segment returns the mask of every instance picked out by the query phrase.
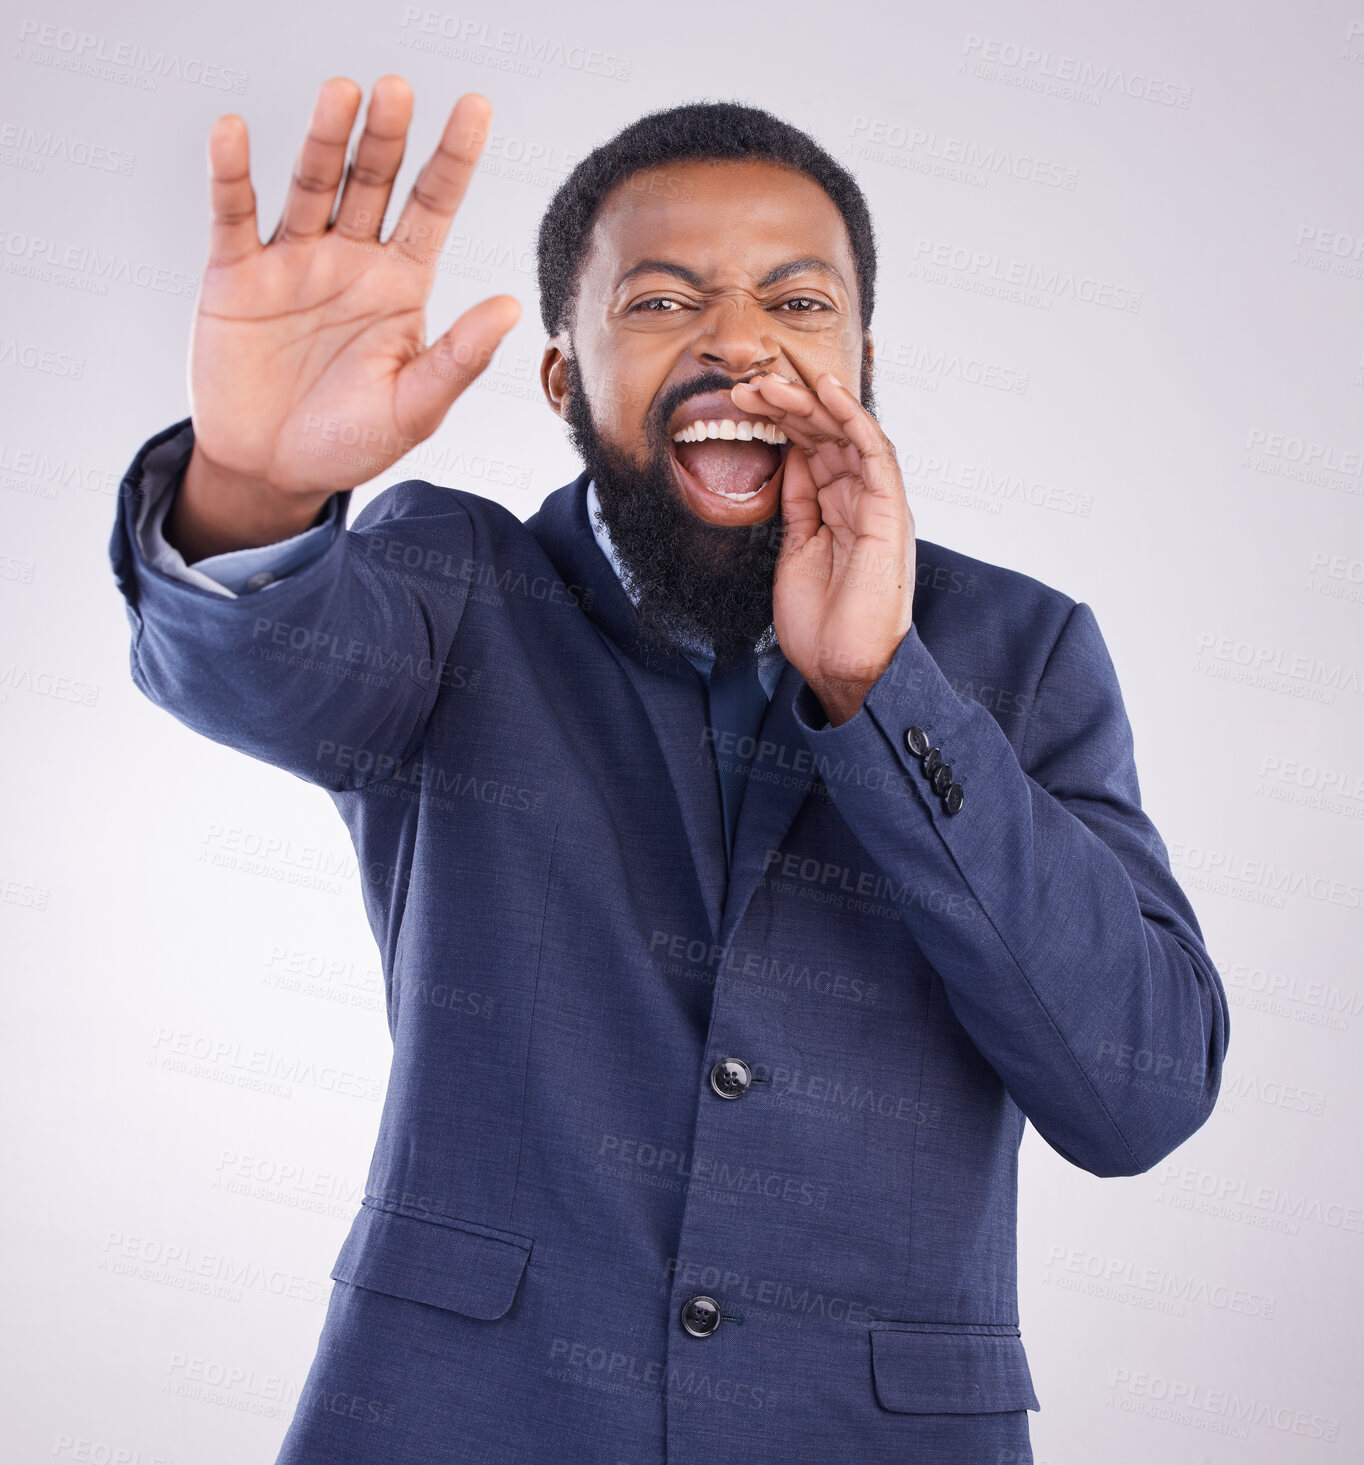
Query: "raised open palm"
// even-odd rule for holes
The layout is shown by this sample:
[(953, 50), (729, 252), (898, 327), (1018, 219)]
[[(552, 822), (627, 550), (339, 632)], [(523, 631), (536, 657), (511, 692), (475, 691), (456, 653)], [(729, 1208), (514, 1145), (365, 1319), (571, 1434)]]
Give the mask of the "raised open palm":
[(380, 228), (405, 148), (413, 93), (402, 77), (384, 76), (375, 84), (362, 133), (349, 167), (346, 151), (363, 93), (349, 78), (334, 78), (321, 85), (276, 231), (264, 245), (259, 238), (245, 122), (232, 113), (218, 119), (209, 135), (212, 219), (210, 245), (192, 333), (189, 373), (195, 448), (185, 486), (192, 501), (180, 521), (215, 542), (196, 544), (197, 550), (231, 547), (223, 516), (250, 493), (255, 525), (241, 525), (241, 542), (260, 542), (277, 520), (280, 532), (293, 532), (333, 493), (366, 482), (431, 434), (519, 317), (520, 305), (510, 296), (495, 296), (474, 306), (428, 347), (424, 315), (442, 246), (475, 167), (492, 113), (487, 99), (472, 93), (458, 100), (387, 241), (380, 241)]

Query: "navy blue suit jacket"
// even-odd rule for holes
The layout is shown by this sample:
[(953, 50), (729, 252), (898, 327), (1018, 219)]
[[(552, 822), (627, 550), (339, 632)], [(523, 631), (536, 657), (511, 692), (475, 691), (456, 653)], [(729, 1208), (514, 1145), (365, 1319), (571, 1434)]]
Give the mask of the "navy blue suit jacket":
[[(231, 600), (170, 578), (143, 561), (132, 534), (144, 455), (179, 424), (144, 444), (124, 481), (110, 555), (132, 627), (131, 675), (148, 697), (193, 729), (326, 788), (352, 832), (385, 979), (394, 1061), (366, 1195), (340, 1255), (321, 1341), (280, 1458), (290, 1465), (589, 1465), (740, 1461), (970, 1464), (1028, 1461), (1027, 1411), (1036, 1408), (1016, 1306), (1016, 1162), (1025, 1118), (1067, 1159), (1099, 1176), (1135, 1175), (1156, 1163), (1204, 1122), (1215, 1099), (1227, 1037), (1226, 999), (1158, 833), (1141, 809), (1131, 734), (1111, 661), (1090, 608), (1032, 579), (921, 541), (913, 626), (857, 716), (835, 729), (789, 664), (764, 717), (728, 876), (703, 680), (681, 654), (650, 652), (586, 518), (584, 477), (556, 491), (527, 523), (480, 495), (411, 480), (381, 492), (319, 558), (268, 591)], [(910, 727), (927, 728), (965, 794), (951, 814), (905, 742)], [(750, 1080), (735, 1100), (710, 1081), (718, 1061), (742, 1060)]]

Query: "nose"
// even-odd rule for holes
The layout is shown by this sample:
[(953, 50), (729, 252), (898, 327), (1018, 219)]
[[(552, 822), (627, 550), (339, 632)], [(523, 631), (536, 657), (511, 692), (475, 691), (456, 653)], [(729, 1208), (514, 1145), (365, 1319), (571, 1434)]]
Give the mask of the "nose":
[(710, 368), (722, 367), (737, 377), (773, 365), (779, 353), (767, 334), (768, 318), (759, 303), (738, 294), (715, 299), (704, 312), (691, 351), (699, 362)]

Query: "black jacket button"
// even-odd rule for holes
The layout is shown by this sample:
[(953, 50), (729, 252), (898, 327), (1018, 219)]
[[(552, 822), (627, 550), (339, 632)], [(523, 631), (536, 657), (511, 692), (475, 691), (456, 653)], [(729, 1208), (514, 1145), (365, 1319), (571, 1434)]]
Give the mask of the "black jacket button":
[(715, 1299), (704, 1295), (697, 1295), (689, 1299), (683, 1306), (681, 1313), (681, 1320), (684, 1330), (693, 1337), (705, 1337), (714, 1332), (719, 1325), (721, 1318), (720, 1306)]
[(944, 806), (948, 814), (955, 814), (961, 809), (964, 801), (964, 793), (960, 784), (952, 783), (944, 796)]
[(934, 791), (941, 796), (945, 796), (952, 783), (952, 769), (949, 764), (941, 763), (933, 773), (931, 781)]
[(718, 1061), (711, 1068), (709, 1077), (712, 1089), (719, 1096), (726, 1099), (737, 1099), (743, 1097), (748, 1090), (752, 1081), (751, 1069), (744, 1061), (733, 1058), (726, 1058)]
[(924, 756), (922, 764), (925, 775), (931, 779), (943, 761), (941, 748), (933, 747), (928, 750)]
[(906, 731), (905, 738), (907, 749), (917, 758), (922, 758), (929, 748), (930, 744), (928, 736), (924, 729), (914, 725)]

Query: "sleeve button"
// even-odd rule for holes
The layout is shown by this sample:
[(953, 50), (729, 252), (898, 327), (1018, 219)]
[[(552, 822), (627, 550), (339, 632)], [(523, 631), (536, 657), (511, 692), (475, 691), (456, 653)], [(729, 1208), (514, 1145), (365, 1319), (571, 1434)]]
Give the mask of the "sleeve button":
[(910, 753), (917, 758), (922, 758), (929, 748), (929, 739), (925, 730), (917, 726), (912, 726), (905, 732), (905, 742)]

